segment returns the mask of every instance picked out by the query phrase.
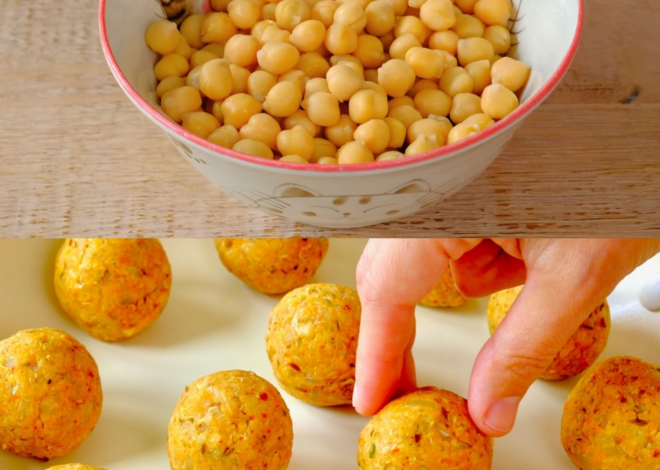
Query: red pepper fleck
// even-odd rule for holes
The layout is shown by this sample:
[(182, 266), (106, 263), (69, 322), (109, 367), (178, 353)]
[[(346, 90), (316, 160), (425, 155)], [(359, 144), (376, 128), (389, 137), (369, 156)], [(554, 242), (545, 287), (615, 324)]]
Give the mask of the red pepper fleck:
[(658, 450), (656, 449), (653, 454), (653, 457), (656, 458), (660, 456), (660, 450)]
[(268, 394), (266, 393), (262, 393), (259, 398), (263, 401), (267, 401), (268, 399)]
[(299, 372), (301, 371), (300, 367), (294, 363), (290, 363), (289, 365), (295, 370)]
[(262, 413), (262, 417), (265, 419), (267, 419), (268, 415), (266, 413)]

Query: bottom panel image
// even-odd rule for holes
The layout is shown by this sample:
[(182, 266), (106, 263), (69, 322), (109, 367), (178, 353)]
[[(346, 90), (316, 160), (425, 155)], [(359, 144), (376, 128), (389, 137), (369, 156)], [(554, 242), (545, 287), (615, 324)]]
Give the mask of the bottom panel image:
[[(352, 407), (355, 381), (374, 376), (363, 350), (357, 353), (360, 330), (367, 318), (357, 290), (356, 270), (368, 240), (266, 239), (170, 239), (164, 240), (74, 239), (66, 240), (0, 240), (0, 469), (5, 470), (403, 470), (456, 470), (660, 469), (660, 372), (660, 292), (660, 254), (648, 259), (618, 283), (611, 294), (591, 312), (523, 396), (512, 431), (494, 439), (472, 420), (473, 365), (493, 334), (505, 343), (505, 332), (521, 314), (512, 307), (522, 288), (511, 286), (484, 297), (467, 298), (456, 288), (451, 268), (415, 308), (413, 320), (401, 323), (401, 330), (412, 324), (414, 367), (408, 358), (391, 364), (396, 375), (417, 377), (400, 380), (395, 398), (374, 406), (375, 416), (362, 416)], [(399, 272), (401, 277), (416, 278), (428, 266)], [(369, 332), (381, 327), (371, 312)], [(498, 420), (490, 415), (485, 419), (496, 431)], [(560, 299), (566, 287), (558, 284), (555, 294)], [(371, 337), (369, 346), (378, 350), (378, 342)], [(510, 269), (522, 269), (514, 260)]]

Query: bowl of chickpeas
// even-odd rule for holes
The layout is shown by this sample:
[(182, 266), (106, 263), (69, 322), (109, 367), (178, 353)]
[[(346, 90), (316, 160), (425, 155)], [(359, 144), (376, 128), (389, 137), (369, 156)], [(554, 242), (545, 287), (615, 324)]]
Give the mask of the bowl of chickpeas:
[(477, 178), (496, 158), (526, 118), (557, 86), (575, 56), (582, 32), (582, 0), (549, 1), (545, 0), (169, 0), (165, 1), (101, 0), (99, 13), (102, 47), (114, 76), (131, 101), (164, 132), (181, 154), (214, 184), (247, 205), (301, 223), (334, 228), (362, 227), (406, 217), (446, 199)]

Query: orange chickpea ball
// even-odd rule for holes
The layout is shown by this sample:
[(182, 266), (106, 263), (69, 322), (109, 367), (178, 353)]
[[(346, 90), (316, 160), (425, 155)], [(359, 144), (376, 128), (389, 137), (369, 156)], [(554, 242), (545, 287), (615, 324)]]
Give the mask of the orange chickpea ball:
[(456, 15), (453, 3), (449, 0), (428, 0), (421, 6), (419, 16), (423, 24), (428, 28), (434, 31), (442, 31), (450, 29), (456, 23)]
[(180, 32), (190, 46), (196, 49), (200, 49), (205, 46), (205, 41), (203, 41), (203, 24), (206, 20), (206, 16), (201, 14), (194, 14), (185, 19), (180, 28)]
[(441, 76), (444, 69), (444, 60), (443, 56), (430, 49), (419, 47), (413, 47), (406, 52), (405, 60), (412, 68), (417, 77), (426, 79), (437, 78)]
[(304, 72), (305, 75), (311, 79), (318, 78), (325, 78), (330, 67), (330, 66), (323, 56), (316, 52), (307, 52), (309, 53), (302, 54), (296, 66), (296, 68)]
[(268, 93), (277, 82), (277, 81), (274, 75), (264, 70), (256, 71), (250, 74), (247, 84), (247, 92), (258, 101), (262, 103), (265, 101)]
[(308, 161), (311, 160), (314, 150), (314, 138), (304, 127), (299, 125), (289, 130), (285, 130), (279, 133), (277, 137), (277, 148), (282, 155), (297, 155)]
[(171, 53), (174, 53), (181, 42), (182, 37), (178, 30), (176, 24), (166, 20), (162, 20), (150, 26), (146, 34), (146, 42), (149, 47), (156, 52), (162, 55), (167, 55)]
[(327, 79), (323, 78), (313, 78), (306, 82), (304, 95), (306, 99), (313, 94), (317, 92), (322, 92), (331, 93), (328, 86)]
[(453, 67), (445, 71), (440, 81), (440, 89), (452, 98), (460, 93), (472, 93), (474, 82), (471, 76), (461, 67)]
[(257, 55), (261, 45), (257, 39), (250, 35), (246, 35), (236, 34), (228, 40), (225, 46), (225, 53), (224, 57), (232, 63), (241, 67), (249, 67), (257, 63)]
[[(216, 13), (212, 13), (204, 18), (201, 27), (199, 42), (195, 43), (188, 41), (192, 47), (199, 49), (203, 48), (205, 43), (211, 43), (224, 44), (233, 36), (238, 32), (237, 28), (232, 22), (228, 14), (223, 12), (218, 12)], [(182, 25), (182, 34), (184, 29)]]
[(479, 0), (474, 6), (474, 15), (487, 25), (497, 25), (506, 26), (509, 19), (510, 19), (512, 6), (509, 0)]
[(333, 0), (322, 0), (315, 4), (311, 11), (311, 19), (320, 21), (326, 29), (332, 25), (334, 21), (334, 15), (336, 11), (340, 4)]
[(423, 119), (422, 115), (414, 107), (407, 105), (404, 105), (393, 108), (388, 114), (388, 118), (389, 117), (396, 119), (402, 123), (407, 130), (413, 122)]
[(463, 66), (476, 61), (484, 60), (488, 60), (494, 56), (494, 50), (492, 44), (482, 37), (473, 37), (465, 39), (460, 39), (458, 43), (458, 47), (457, 51), (459, 63)]
[(415, 16), (403, 16), (398, 18), (397, 18), (394, 29), (394, 34), (397, 38), (406, 34), (412, 34), (422, 45), (426, 40), (428, 31), (427, 29), (419, 18)]
[(486, 28), (483, 37), (490, 42), (494, 49), (495, 54), (502, 55), (506, 54), (509, 50), (511, 46), (511, 35), (509, 31), (506, 27), (499, 25), (494, 25)]
[(193, 87), (187, 86), (183, 86), (169, 91), (164, 94), (161, 101), (161, 106), (164, 112), (173, 120), (178, 123), (181, 123), (184, 115), (198, 110), (202, 105), (202, 99), (199, 91)]
[(483, 37), (486, 27), (483, 22), (474, 16), (464, 14), (456, 17), (456, 22), (451, 29), (453, 31), (457, 34), (460, 39), (464, 39), (472, 37)]
[(388, 0), (375, 0), (368, 4), (365, 10), (365, 15), (367, 19), (366, 27), (366, 31), (371, 35), (380, 37), (388, 33), (394, 28), (395, 20), (395, 15), (392, 3)]
[(281, 130), (280, 124), (270, 115), (262, 113), (252, 115), (246, 124), (241, 127), (239, 134), (241, 139), (249, 139), (262, 142), (268, 146), (272, 150), (276, 149), (276, 143), (277, 137)]
[(492, 84), (485, 88), (483, 92), (481, 105), (483, 112), (495, 119), (501, 119), (507, 116), (517, 108), (519, 104), (518, 99), (512, 91), (500, 84)]
[(228, 8), (228, 5), (231, 0), (212, 0), (210, 1), (212, 10), (218, 12), (226, 12)]
[(406, 96), (408, 96), (414, 99), (417, 94), (422, 91), (427, 89), (438, 90), (440, 85), (436, 82), (428, 79), (418, 79)]
[(299, 86), (292, 82), (288, 81), (283, 81), (273, 86), (269, 92), (263, 105), (264, 110), (274, 117), (286, 117), (296, 112), (300, 107), (302, 96)]
[(443, 123), (433, 119), (422, 119), (411, 124), (407, 131), (407, 138), (409, 143), (415, 142), (420, 135), (428, 137), (435, 136), (437, 142), (441, 144), (445, 142), (449, 131)]
[(302, 106), (306, 110), (310, 120), (316, 125), (326, 127), (336, 125), (340, 118), (340, 110), (338, 98), (333, 94), (325, 92), (318, 92), (312, 94), (303, 101)]
[(249, 77), (251, 74), (249, 70), (245, 68), (233, 64), (228, 65), (232, 74), (233, 84), (232, 90), (232, 94), (243, 93), (247, 93), (247, 88)]
[(215, 101), (223, 100), (229, 96), (233, 89), (233, 77), (229, 66), (224, 59), (215, 59), (204, 64), (201, 69), (199, 77), (199, 84), (201, 92), (209, 98)]
[(175, 48), (174, 53), (176, 53), (182, 56), (188, 60), (190, 60), (192, 56), (193, 52), (192, 48), (190, 47), (185, 38), (181, 35), (180, 36), (180, 42), (176, 49)]
[(450, 130), (447, 139), (447, 143), (452, 144), (469, 137), (481, 131), (495, 123), (490, 116), (483, 114), (477, 114), (467, 119)]
[(237, 28), (244, 29), (250, 29), (259, 21), (261, 14), (261, 7), (251, 0), (232, 0), (228, 5), (228, 15), (232, 22)]
[(301, 52), (315, 52), (323, 44), (325, 37), (326, 29), (322, 22), (313, 19), (302, 22), (293, 29), (290, 38), (291, 43)]
[(276, 26), (275, 20), (262, 19), (255, 24), (250, 30), (250, 34), (261, 42), (262, 36), (266, 29), (272, 26)]
[(382, 42), (375, 36), (363, 34), (358, 37), (358, 44), (357, 49), (353, 52), (353, 56), (357, 58), (363, 67), (369, 69), (374, 69), (381, 66), (385, 58)]
[(378, 82), (385, 90), (388, 95), (395, 98), (403, 96), (411, 89), (415, 82), (415, 73), (413, 69), (408, 63), (403, 60), (395, 59), (391, 59), (378, 69)]
[(465, 14), (473, 14), (474, 12), (474, 6), (477, 2), (479, 0), (456, 0), (455, 3), (458, 8)]
[(280, 158), (279, 161), (281, 161), (293, 163), (298, 163), (305, 164), (309, 163), (309, 161), (303, 158), (298, 155), (287, 155)]
[(377, 162), (395, 160), (401, 158), (405, 156), (404, 154), (398, 151), (389, 151), (379, 155), (376, 159)]
[(261, 112), (262, 110), (262, 104), (250, 95), (242, 93), (240, 94), (232, 95), (225, 99), (221, 106), (224, 121), (226, 125), (231, 125), (240, 130), (248, 122), (252, 116)]
[(232, 149), (234, 146), (240, 139), (239, 133), (237, 129), (230, 125), (224, 125), (215, 131), (208, 137), (208, 141), (220, 146), (226, 148)]
[(487, 60), (482, 60), (480, 61), (473, 62), (465, 66), (465, 71), (473, 78), (473, 88), (472, 93), (479, 95), (482, 93), (486, 86), (491, 85), (491, 63)]
[(298, 85), (300, 89), (302, 94), (304, 93), (306, 82), (308, 79), (302, 71), (298, 70), (290, 70), (280, 75), (278, 79), (278, 83), (284, 81), (290, 81)]
[(220, 101), (213, 102), (210, 100), (208, 100), (206, 106), (206, 111), (211, 113), (220, 123), (222, 126), (224, 123), (224, 117), (222, 114), (222, 108), (221, 110), (222, 102)]
[(348, 26), (352, 28), (356, 33), (360, 33), (365, 27), (367, 23), (367, 18), (361, 4), (356, 0), (351, 0), (341, 3), (335, 12), (334, 17), (334, 23)]
[(342, 114), (336, 124), (329, 126), (325, 128), (325, 135), (328, 141), (337, 147), (341, 147), (347, 143), (354, 140), (354, 133), (358, 126), (348, 115)]
[(447, 117), (434, 115), (429, 115), (428, 119), (432, 119), (441, 123), (446, 129), (446, 134), (454, 127), (450, 120)]
[(279, 27), (290, 32), (301, 23), (310, 19), (311, 12), (310, 7), (306, 4), (304, 0), (281, 0), (277, 5), (275, 14), (276, 16), (276, 22)]
[(373, 119), (359, 126), (354, 133), (354, 140), (363, 142), (370, 151), (375, 154), (380, 154), (389, 146), (390, 140), (390, 128), (386, 122), (382, 119)]
[(452, 103), (452, 107), (450, 113), (450, 118), (455, 124), (459, 124), (472, 115), (482, 113), (481, 104), (481, 98), (475, 94), (469, 93), (463, 93), (455, 96)]
[(275, 25), (271, 25), (265, 29), (262, 33), (259, 41), (263, 44), (271, 42), (285, 42), (290, 44), (290, 32), (282, 29)]
[(448, 116), (450, 112), (452, 104), (452, 98), (444, 92), (440, 90), (427, 89), (421, 91), (415, 95), (414, 102), (415, 107), (423, 118), (427, 118), (430, 114), (441, 116)]
[(191, 112), (193, 113), (184, 114), (182, 118), (182, 124), (183, 128), (195, 135), (203, 139), (207, 139), (209, 135), (220, 127), (220, 123), (218, 119), (209, 113), (203, 112)]
[(358, 91), (362, 89), (363, 84), (363, 80), (356, 71), (346, 64), (344, 63), (340, 63), (332, 67), (329, 70), (326, 77), (330, 93), (342, 102), (348, 100)]
[(491, 70), (492, 83), (502, 85), (515, 93), (524, 86), (528, 79), (530, 72), (529, 67), (523, 62), (507, 57), (503, 57), (503, 58), (494, 63)]
[(353, 164), (373, 162), (375, 160), (373, 154), (363, 142), (351, 141), (342, 146), (338, 151), (337, 158), (339, 164)]
[(458, 42), (460, 38), (454, 31), (440, 31), (432, 34), (429, 38), (429, 48), (436, 50), (443, 50), (447, 52), (452, 55), (456, 55), (457, 51)]
[(320, 164), (338, 164), (338, 160), (332, 157), (321, 157), (318, 161), (317, 163)]
[(327, 30), (324, 45), (332, 54), (341, 55), (353, 53), (357, 48), (358, 44), (358, 35), (351, 27), (343, 24), (333, 23)]
[(423, 46), (414, 35), (410, 34), (404, 34), (404, 35), (397, 37), (391, 44), (389, 48), (389, 53), (392, 59), (405, 60), (406, 53), (412, 48), (419, 47)]
[(382, 119), (386, 117), (388, 112), (387, 96), (372, 90), (360, 90), (353, 95), (349, 102), (349, 114), (351, 118), (355, 123), (362, 124), (372, 119)]
[(424, 135), (420, 135), (417, 139), (408, 146), (405, 152), (405, 156), (408, 156), (420, 154), (434, 150), (442, 146), (442, 143), (439, 143), (435, 135), (428, 137)]
[(321, 127), (312, 122), (305, 110), (301, 109), (290, 116), (287, 117), (282, 120), (282, 128), (286, 130), (290, 130), (297, 126), (302, 126), (310, 135), (314, 136), (318, 135), (321, 130)]
[(273, 23), (276, 19), (276, 12), (277, 4), (273, 3), (267, 3), (267, 4), (263, 6), (261, 10), (262, 16), (264, 20), (273, 21)]
[(314, 138), (314, 149), (312, 157), (309, 161), (313, 163), (318, 163), (323, 158), (334, 158), (337, 152), (337, 147), (327, 139), (319, 138)]
[(156, 92), (158, 97), (161, 98), (167, 92), (173, 89), (181, 87), (186, 85), (186, 79), (180, 77), (172, 76), (165, 79), (158, 84)]
[(217, 59), (221, 58), (216, 54), (209, 51), (200, 50), (193, 53), (190, 60), (190, 67), (195, 68), (200, 66), (211, 60)]
[[(200, 50), (210, 52), (218, 56), (218, 58), (224, 58), (224, 53), (225, 45), (223, 44), (209, 44)], [(191, 54), (192, 56), (192, 51)]]
[(399, 106), (408, 105), (414, 107), (416, 106), (415, 102), (413, 98), (407, 95), (402, 97), (392, 99), (388, 103), (388, 112), (395, 108)]
[(390, 140), (387, 146), (389, 148), (399, 148), (403, 146), (405, 142), (406, 134), (406, 129), (404, 125), (398, 120), (394, 118), (390, 117), (386, 117), (384, 120), (388, 127), (390, 132)]
[(182, 56), (173, 53), (162, 57), (155, 67), (154, 70), (157, 80), (161, 81), (171, 76), (180, 77), (185, 77), (188, 73), (190, 69), (188, 61)]
[(282, 42), (267, 42), (257, 54), (258, 63), (261, 68), (275, 75), (280, 75), (292, 69), (298, 62), (300, 56), (298, 51), (293, 45)]
[(244, 139), (234, 143), (233, 150), (253, 156), (269, 159), (273, 159), (274, 155), (271, 149), (267, 145), (262, 142), (254, 140), (248, 139)]

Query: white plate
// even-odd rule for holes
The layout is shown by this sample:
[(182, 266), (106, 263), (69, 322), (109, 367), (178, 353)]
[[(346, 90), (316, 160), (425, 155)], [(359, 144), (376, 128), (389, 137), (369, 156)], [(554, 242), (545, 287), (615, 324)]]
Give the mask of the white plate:
[[(0, 470), (40, 470), (56, 464), (71, 462), (87, 463), (113, 470), (166, 470), (170, 468), (166, 452), (166, 429), (172, 411), (185, 386), (199, 377), (224, 369), (248, 369), (275, 383), (265, 351), (264, 337), (268, 314), (278, 300), (253, 291), (227, 272), (221, 264), (211, 240), (163, 240), (173, 271), (172, 295), (163, 316), (146, 332), (124, 343), (107, 344), (94, 339), (75, 326), (61, 311), (55, 299), (51, 285), (53, 259), (60, 242), (45, 240), (1, 240), (0, 250), (0, 338), (5, 338), (22, 329), (44, 327), (59, 328), (73, 335), (85, 345), (98, 362), (105, 396), (103, 412), (96, 429), (78, 449), (68, 456), (45, 463), (17, 457), (0, 450)], [(484, 314), (486, 299), (480, 299), (454, 310), (418, 309), (418, 335), (415, 350), (420, 384), (443, 387), (465, 396), (472, 363), (480, 347), (489, 336)], [(495, 441), (494, 470), (550, 470), (573, 469), (559, 442), (559, 428), (562, 406), (576, 379), (559, 383), (536, 382), (522, 404), (516, 428), (509, 436)], [(295, 435), (291, 470), (356, 470), (357, 436), (367, 420), (348, 409), (322, 409), (306, 405), (283, 393), (291, 412)], [(613, 317), (613, 330), (604, 357), (616, 355), (635, 355), (655, 363), (660, 363), (660, 317), (643, 309), (637, 300), (639, 288), (650, 275), (660, 270), (660, 258), (655, 258), (622, 282), (610, 298)], [(355, 287), (354, 270), (365, 241), (332, 240), (328, 255), (315, 279)]]

